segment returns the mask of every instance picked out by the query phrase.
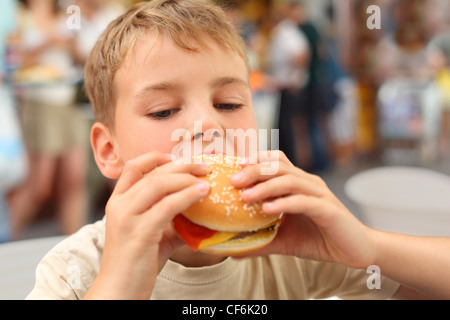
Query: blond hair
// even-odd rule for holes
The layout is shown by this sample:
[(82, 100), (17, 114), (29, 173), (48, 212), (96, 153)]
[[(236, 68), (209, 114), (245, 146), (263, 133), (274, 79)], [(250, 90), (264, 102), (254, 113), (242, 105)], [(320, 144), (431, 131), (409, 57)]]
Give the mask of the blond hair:
[(148, 2), (144, 2), (133, 6), (123, 15), (112, 22), (98, 40), (89, 57), (85, 69), (85, 88), (93, 108), (96, 120), (110, 126), (114, 126), (115, 102), (115, 75), (133, 48), (140, 36), (151, 31), (155, 31), (172, 39), (176, 45), (186, 50), (193, 51), (198, 51), (200, 47), (205, 46), (205, 35), (216, 42), (222, 48), (236, 52), (247, 62), (245, 44), (233, 26), (227, 19), (222, 9), (205, 0), (155, 0)]

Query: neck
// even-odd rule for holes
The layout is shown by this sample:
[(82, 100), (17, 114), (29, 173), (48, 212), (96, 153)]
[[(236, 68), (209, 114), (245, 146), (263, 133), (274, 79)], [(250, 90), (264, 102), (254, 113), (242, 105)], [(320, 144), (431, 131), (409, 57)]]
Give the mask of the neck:
[(199, 252), (193, 252), (190, 248), (186, 246), (182, 246), (174, 252), (169, 259), (186, 267), (201, 267), (214, 265), (224, 261), (227, 257), (219, 257), (206, 254)]

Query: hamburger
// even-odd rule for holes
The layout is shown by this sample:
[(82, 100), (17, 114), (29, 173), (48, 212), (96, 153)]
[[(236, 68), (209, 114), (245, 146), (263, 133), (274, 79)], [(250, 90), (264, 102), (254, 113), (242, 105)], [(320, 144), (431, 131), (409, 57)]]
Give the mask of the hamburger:
[(195, 157), (194, 160), (210, 164), (211, 171), (207, 176), (201, 177), (211, 185), (208, 195), (174, 218), (173, 223), (176, 230), (181, 238), (191, 249), (214, 255), (225, 256), (242, 255), (261, 248), (270, 243), (275, 237), (281, 222), (281, 216), (270, 216), (263, 213), (261, 203), (250, 204), (243, 201), (240, 195), (244, 190), (235, 188), (231, 183), (231, 177), (241, 170), (240, 162), (241, 158), (232, 156), (212, 154)]

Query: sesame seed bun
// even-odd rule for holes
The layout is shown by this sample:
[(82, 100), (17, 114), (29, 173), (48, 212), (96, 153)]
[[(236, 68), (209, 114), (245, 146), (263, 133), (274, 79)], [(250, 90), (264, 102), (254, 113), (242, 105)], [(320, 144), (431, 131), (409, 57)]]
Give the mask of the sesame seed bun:
[(211, 173), (201, 178), (208, 182), (211, 188), (209, 193), (204, 199), (188, 208), (183, 214), (186, 218), (195, 223), (213, 230), (242, 232), (247, 231), (256, 231), (266, 226), (279, 219), (279, 216), (269, 216), (263, 213), (261, 203), (249, 204), (243, 201), (241, 197), (242, 189), (237, 189), (231, 185), (231, 177), (242, 169), (240, 165), (241, 158), (232, 156), (212, 154), (214, 155), (202, 155), (197, 157), (196, 160), (210, 164), (211, 169)]

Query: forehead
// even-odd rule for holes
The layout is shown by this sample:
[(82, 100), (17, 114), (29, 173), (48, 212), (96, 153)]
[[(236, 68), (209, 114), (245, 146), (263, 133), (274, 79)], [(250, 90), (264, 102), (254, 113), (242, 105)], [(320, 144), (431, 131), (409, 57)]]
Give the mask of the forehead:
[(201, 39), (191, 41), (194, 45), (195, 50), (189, 50), (181, 47), (174, 42), (170, 37), (155, 31), (150, 31), (144, 33), (137, 38), (116, 74), (116, 83), (121, 82), (137, 81), (139, 77), (149, 78), (150, 76), (155, 77), (165, 78), (185, 72), (192, 72), (196, 67), (197, 73), (204, 69), (210, 70), (214, 69), (218, 73), (223, 72), (238, 75), (247, 81), (248, 79), (248, 70), (246, 61), (237, 53), (229, 49), (225, 49), (216, 42), (207, 36), (205, 36)]
[[(140, 62), (147, 62), (149, 58), (157, 56), (158, 53), (163, 54), (168, 51), (177, 51), (186, 54), (201, 53), (219, 55), (219, 51), (221, 55), (239, 55), (242, 61), (247, 65), (247, 58), (237, 53), (241, 50), (236, 43), (236, 48), (233, 43), (224, 44), (212, 39), (210, 35), (206, 34), (201, 35), (197, 38), (192, 38), (184, 39), (180, 37), (182, 43), (173, 40), (170, 36), (155, 30), (146, 30), (137, 35), (137, 36), (124, 60), (124, 65), (140, 58)], [(143, 57), (146, 61), (141, 61)]]

